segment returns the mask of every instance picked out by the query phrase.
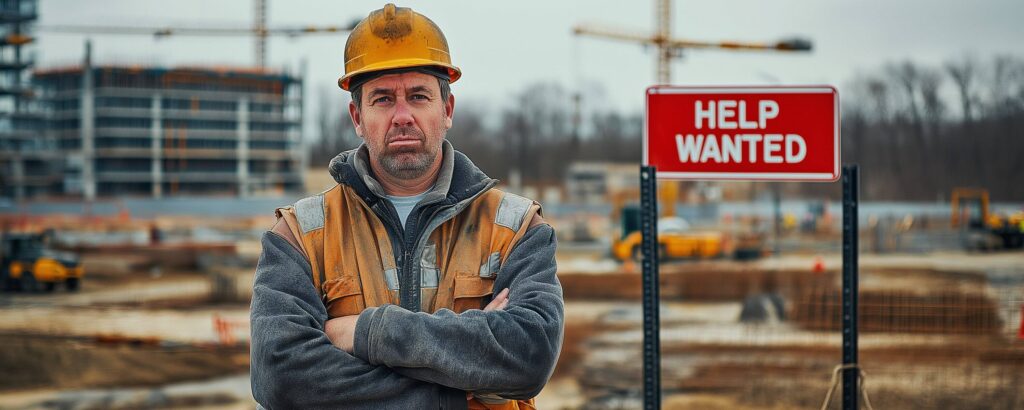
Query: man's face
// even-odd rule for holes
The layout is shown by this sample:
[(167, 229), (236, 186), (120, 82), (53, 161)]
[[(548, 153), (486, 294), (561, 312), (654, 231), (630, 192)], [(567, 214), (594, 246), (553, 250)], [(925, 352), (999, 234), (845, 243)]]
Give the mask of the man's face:
[(451, 126), (454, 98), (451, 94), (447, 100), (442, 102), (438, 78), (417, 71), (379, 76), (363, 84), (361, 106), (350, 103), (349, 109), (357, 135), (365, 139), (373, 169), (382, 170), (397, 179), (414, 179), (423, 175), (441, 160), (441, 146), (447, 131)]

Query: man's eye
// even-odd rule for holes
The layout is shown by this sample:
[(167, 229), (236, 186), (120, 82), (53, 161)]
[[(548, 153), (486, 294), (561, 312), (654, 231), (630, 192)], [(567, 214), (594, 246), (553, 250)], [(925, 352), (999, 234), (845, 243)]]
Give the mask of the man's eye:
[(383, 103), (387, 103), (391, 101), (391, 97), (386, 96), (382, 96), (377, 98), (373, 100), (373, 104)]
[(415, 94), (409, 97), (412, 100), (416, 100), (425, 101), (430, 99), (425, 95), (419, 94)]

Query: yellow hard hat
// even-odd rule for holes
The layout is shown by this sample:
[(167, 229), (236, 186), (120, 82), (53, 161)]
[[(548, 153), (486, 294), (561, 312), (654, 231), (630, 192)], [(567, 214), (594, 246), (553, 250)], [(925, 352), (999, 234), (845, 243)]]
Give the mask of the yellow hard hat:
[(448, 80), (453, 83), (461, 77), (461, 71), (452, 64), (446, 39), (443, 33), (431, 20), (409, 8), (401, 7), (389, 3), (383, 8), (372, 12), (354, 27), (346, 42), (345, 51), (345, 74), (337, 81), (341, 88), (348, 91), (352, 78), (358, 75), (385, 70), (419, 67), (436, 67), (447, 73)]

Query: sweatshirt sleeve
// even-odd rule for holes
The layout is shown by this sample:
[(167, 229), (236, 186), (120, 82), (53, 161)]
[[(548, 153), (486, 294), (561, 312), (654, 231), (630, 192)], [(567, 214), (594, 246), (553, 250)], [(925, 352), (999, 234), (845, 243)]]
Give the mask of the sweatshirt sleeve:
[(465, 407), (465, 393), (434, 384), (403, 376), (386, 367), (370, 364), (333, 346), (323, 330), (327, 313), (312, 283), (311, 269), (302, 255), (283, 238), (268, 231), (262, 239), (263, 250), (256, 270), (251, 308), (251, 378), (253, 397), (264, 407), (273, 409), (300, 408), (316, 409), (323, 408), (381, 409), (390, 408), (447, 408), (444, 401), (451, 400), (454, 408)]
[(509, 399), (526, 399), (536, 396), (547, 382), (555, 366), (562, 342), (564, 310), (561, 287), (556, 275), (554, 230), (546, 223), (530, 229), (512, 250), (494, 283), (495, 294), (506, 287), (510, 289), (508, 306), (502, 311), (471, 310), (458, 314), (446, 309), (430, 314), (423, 312), (414, 313), (391, 304), (365, 310), (359, 317), (356, 328), (354, 354), (371, 364), (387, 366), (402, 374), (416, 379), (477, 393), (496, 394)]

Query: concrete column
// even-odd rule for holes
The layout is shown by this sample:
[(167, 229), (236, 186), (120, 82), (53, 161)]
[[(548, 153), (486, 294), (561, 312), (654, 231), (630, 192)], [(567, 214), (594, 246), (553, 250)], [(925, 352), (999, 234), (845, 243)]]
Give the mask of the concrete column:
[(24, 160), (20, 154), (11, 158), (12, 176), (12, 184), (14, 188), (14, 195), (16, 202), (20, 203), (24, 201), (26, 197), (24, 166)]
[(244, 197), (250, 196), (249, 169), (249, 140), (250, 136), (249, 131), (249, 101), (247, 97), (241, 97), (238, 103), (237, 138), (237, 173), (239, 188), (239, 196)]
[(151, 106), (151, 164), (152, 194), (153, 198), (162, 198), (162, 156), (163, 148), (161, 147), (162, 125), (162, 95), (158, 93), (153, 96)]
[(292, 157), (296, 159), (292, 163), (292, 174), (297, 176), (298, 182), (298, 191), (301, 192), (305, 191), (304, 177), (309, 166), (309, 159), (310, 153), (307, 148), (304, 136), (306, 127), (305, 122), (305, 99), (306, 95), (305, 86), (305, 79), (307, 78), (308, 66), (307, 60), (304, 57), (301, 62), (300, 76), (297, 87), (299, 96), (298, 101), (298, 122), (299, 126), (296, 135), (288, 137), (292, 146)]
[(86, 201), (95, 201), (97, 188), (95, 172), (95, 149), (94, 142), (95, 136), (94, 79), (91, 61), (91, 42), (87, 40), (85, 44), (85, 53), (82, 68), (82, 84), (80, 94), (80, 127), (81, 149), (83, 158), (82, 173), (83, 195)]

